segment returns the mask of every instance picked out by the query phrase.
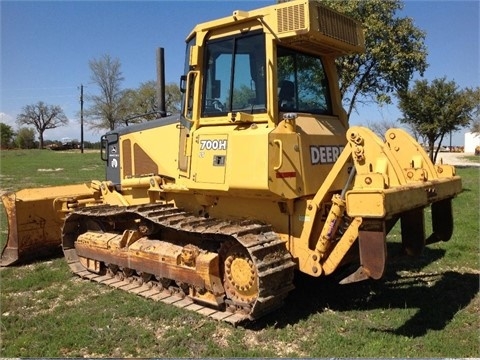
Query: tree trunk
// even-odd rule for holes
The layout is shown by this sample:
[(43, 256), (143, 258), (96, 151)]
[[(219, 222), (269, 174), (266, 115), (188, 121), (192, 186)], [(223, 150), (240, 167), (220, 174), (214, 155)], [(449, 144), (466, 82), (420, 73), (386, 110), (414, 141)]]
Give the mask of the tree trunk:
[(445, 133), (442, 133), (440, 137), (440, 139), (438, 143), (438, 146), (435, 152), (434, 157), (434, 164), (435, 164), (437, 156), (438, 156), (438, 152), (440, 151), (441, 144), (442, 144)]
[(434, 152), (435, 139), (430, 137), (428, 137), (429, 155), (430, 160), (434, 163), (435, 163)]
[(43, 149), (44, 140), (43, 136), (43, 132), (39, 132), (39, 149)]

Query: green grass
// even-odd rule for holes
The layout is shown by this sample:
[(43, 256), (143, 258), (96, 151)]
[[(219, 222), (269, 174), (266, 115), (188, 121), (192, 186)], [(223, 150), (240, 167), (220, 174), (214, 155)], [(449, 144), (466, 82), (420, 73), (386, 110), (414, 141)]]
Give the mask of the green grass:
[(480, 156), (476, 155), (467, 155), (469, 156), (464, 156), (464, 159), (473, 163), (478, 163), (476, 164), (480, 163)]
[[(38, 262), (20, 267), (0, 269), (1, 357), (402, 357), (476, 357), (480, 355), (479, 340), (480, 318), (479, 273), (479, 168), (458, 169), (465, 190), (454, 200), (455, 231), (451, 241), (430, 245), (418, 259), (399, 257), (399, 236), (394, 231), (389, 238), (389, 253), (392, 258), (383, 280), (358, 283), (342, 286), (338, 285), (339, 276), (316, 279), (303, 275), (296, 275), (296, 289), (288, 296), (284, 307), (255, 322), (237, 328), (205, 318), (197, 314), (79, 279), (71, 275), (62, 258)], [(26, 185), (39, 186), (68, 184), (103, 178), (103, 165), (98, 154), (58, 153), (46, 151), (8, 151), (1, 154), (2, 189), (18, 190)], [(5, 237), (4, 216), (2, 211), (2, 239)], [(61, 169), (53, 174), (38, 169)]]
[(78, 150), (62, 151), (38, 150), (2, 150), (0, 153), (0, 179), (1, 183), (0, 187), (2, 191), (15, 191), (23, 188), (62, 185), (76, 183), (80, 183), (94, 179), (101, 180), (105, 178), (104, 164), (100, 157), (99, 151), (87, 152), (81, 154)]

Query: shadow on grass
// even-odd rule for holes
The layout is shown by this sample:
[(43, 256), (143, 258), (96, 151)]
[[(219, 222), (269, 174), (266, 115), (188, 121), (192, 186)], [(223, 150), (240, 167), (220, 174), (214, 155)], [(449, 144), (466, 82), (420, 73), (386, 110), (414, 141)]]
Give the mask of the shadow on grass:
[(338, 282), (343, 276), (334, 275), (323, 278), (313, 278), (297, 272), (295, 280), (295, 289), (288, 296), (283, 307), (261, 319), (245, 326), (251, 330), (262, 329), (268, 326), (283, 327), (294, 324), (316, 313), (320, 313), (328, 309), (336, 312), (393, 309), (417, 309), (414, 315), (402, 325), (396, 329), (371, 329), (409, 337), (419, 337), (424, 335), (430, 330), (441, 330), (451, 321), (457, 312), (468, 305), (479, 291), (479, 275), (471, 273), (461, 273), (453, 271), (426, 273), (420, 272), (421, 268), (444, 256), (444, 250), (436, 249), (426, 249), (426, 254), (419, 259), (412, 259), (408, 261), (400, 257), (387, 264), (387, 272), (382, 281), (366, 281), (340, 286)]
[(442, 258), (446, 250), (426, 248), (422, 256), (413, 258), (401, 255), (401, 243), (388, 244), (389, 259), (386, 273), (381, 281), (366, 281), (345, 285), (338, 285), (339, 281), (356, 270), (356, 266), (341, 271), (328, 277), (314, 278), (298, 272), (295, 279), (295, 288), (288, 296), (282, 308), (254, 322), (244, 324), (245, 329), (258, 330), (263, 329), (267, 326), (274, 326), (280, 328), (300, 322), (314, 314), (323, 312), (327, 309), (338, 312), (392, 309), (416, 309), (415, 314), (397, 329), (371, 329), (409, 337), (419, 337), (424, 335), (430, 330), (441, 330), (451, 321), (457, 312), (468, 305), (479, 291), (479, 274), (461, 273), (453, 271), (424, 273), (420, 272), (424, 267)]
[[(466, 273), (462, 274), (454, 271), (449, 271), (439, 274), (440, 277), (433, 286), (429, 286), (430, 278), (435, 281), (436, 274), (426, 274), (418, 276), (412, 276), (408, 279), (412, 283), (410, 287), (395, 288), (395, 286), (391, 286), (380, 298), (382, 303), (392, 307), (403, 308), (406, 306), (410, 308), (416, 308), (419, 310), (400, 327), (394, 330), (383, 330), (377, 329), (377, 331), (384, 331), (408, 337), (419, 337), (424, 335), (430, 330), (442, 330), (453, 318), (456, 313), (467, 306), (479, 291), (479, 278), (478, 274)], [(381, 298), (389, 295), (393, 296), (386, 299)]]

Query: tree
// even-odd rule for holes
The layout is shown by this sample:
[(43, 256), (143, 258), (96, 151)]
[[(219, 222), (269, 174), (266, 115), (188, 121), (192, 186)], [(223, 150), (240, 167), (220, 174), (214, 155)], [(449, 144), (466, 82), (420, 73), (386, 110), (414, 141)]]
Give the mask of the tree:
[(104, 55), (99, 59), (94, 59), (88, 62), (91, 72), (91, 79), (100, 89), (100, 95), (92, 95), (88, 96), (88, 100), (92, 103), (91, 107), (85, 110), (86, 120), (92, 129), (107, 129), (112, 130), (116, 128), (121, 120), (122, 110), (124, 105), (122, 104), (123, 92), (121, 89), (121, 83), (124, 79), (122, 76), (120, 60), (116, 59), (112, 59), (109, 55)]
[(475, 102), (474, 93), (471, 89), (459, 90), (455, 81), (448, 81), (444, 77), (440, 79), (435, 79), (429, 84), (427, 80), (416, 80), (411, 90), (402, 91), (398, 93), (399, 103), (399, 108), (404, 116), (400, 121), (411, 125), (422, 136), (428, 141), (429, 155), (431, 160), (435, 162), (440, 146), (445, 135), (460, 128), (469, 124), (473, 118), (473, 114), (475, 107)]
[(474, 117), (471, 124), (470, 129), (471, 133), (476, 133), (476, 136), (480, 136), (480, 88), (476, 88), (475, 90), (467, 90), (472, 97), (474, 104), (474, 108), (473, 113)]
[(136, 123), (145, 121), (149, 121), (159, 117), (157, 103), (155, 81), (147, 81), (149, 82), (142, 83), (138, 89), (129, 89), (125, 91), (122, 100), (122, 118), (127, 126), (132, 123)]
[[(126, 125), (139, 122), (152, 120), (159, 117), (158, 111), (160, 110), (157, 103), (156, 88), (156, 82), (151, 81), (141, 84), (139, 88), (135, 90), (129, 89), (125, 90), (122, 97), (121, 105), (121, 118)], [(174, 113), (179, 112), (181, 107), (181, 94), (179, 86), (173, 82), (165, 85), (165, 102), (167, 112)]]
[(144, 112), (140, 110), (142, 112), (136, 112), (139, 111), (137, 104), (137, 92), (132, 89), (127, 89), (123, 91), (121, 101), (120, 101), (118, 113), (119, 121), (121, 121), (123, 125), (127, 126), (133, 123), (137, 123), (142, 122), (142, 118), (141, 118), (140, 114), (144, 114)]
[(473, 120), (472, 124), (471, 125), (470, 131), (473, 133), (480, 134), (480, 119), (476, 118), (478, 119)]
[(34, 129), (25, 127), (23, 127), (18, 130), (15, 139), (16, 146), (22, 149), (30, 149), (35, 147), (35, 133)]
[(43, 135), (46, 130), (56, 128), (68, 124), (68, 119), (59, 105), (48, 105), (41, 101), (36, 104), (28, 105), (23, 108), (23, 112), (17, 116), (17, 120), (16, 121), (19, 126), (24, 125), (32, 125), (38, 133), (39, 139), (39, 149), (43, 148), (43, 144), (44, 140)]
[(181, 109), (182, 94), (181, 93), (179, 85), (176, 83), (169, 83), (165, 85), (166, 110), (168, 114), (168, 112), (173, 113), (179, 113)]
[(4, 149), (10, 148), (13, 138), (15, 134), (12, 127), (9, 125), (2, 123), (0, 123), (0, 131), (1, 141), (0, 146), (3, 150)]
[(357, 54), (337, 59), (341, 96), (349, 118), (358, 102), (374, 101), (381, 103), (391, 103), (390, 94), (407, 89), (414, 73), (418, 71), (422, 76), (427, 66), (427, 51), (424, 43), (425, 33), (421, 30), (414, 26), (412, 19), (398, 16), (397, 12), (403, 8), (403, 3), (399, 0), (386, 1), (382, 0), (321, 0), (324, 4), (361, 22), (364, 28), (366, 50), (365, 54)]
[(397, 122), (394, 120), (383, 119), (379, 121), (367, 124), (368, 127), (376, 134), (381, 138), (383, 139), (387, 130), (391, 128), (393, 128), (398, 127)]

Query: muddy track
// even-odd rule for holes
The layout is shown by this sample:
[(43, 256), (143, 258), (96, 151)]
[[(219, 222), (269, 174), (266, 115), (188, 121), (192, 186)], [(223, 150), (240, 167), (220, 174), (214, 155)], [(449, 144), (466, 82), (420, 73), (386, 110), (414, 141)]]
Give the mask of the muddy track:
[[(63, 230), (64, 253), (72, 271), (80, 277), (130, 292), (147, 298), (190, 310), (211, 318), (235, 324), (245, 320), (253, 320), (281, 306), (286, 296), (293, 288), (293, 274), (295, 265), (283, 242), (270, 226), (253, 220), (234, 221), (206, 218), (190, 214), (169, 204), (153, 204), (140, 206), (120, 207), (107, 205), (80, 209), (67, 217)], [(166, 289), (153, 281), (142, 283), (137, 276), (122, 278), (109, 273), (96, 274), (89, 271), (81, 264), (74, 248), (75, 240), (80, 234), (78, 229), (82, 228), (82, 224), (93, 220), (98, 223), (112, 223), (124, 221), (126, 218), (154, 224), (163, 230), (172, 230), (181, 237), (187, 237), (204, 244), (207, 238), (210, 245), (220, 249), (225, 244), (233, 241), (241, 244), (250, 255), (257, 273), (258, 295), (255, 301), (250, 305), (227, 298), (222, 308), (211, 308), (204, 304), (196, 303), (180, 291), (170, 288)]]

